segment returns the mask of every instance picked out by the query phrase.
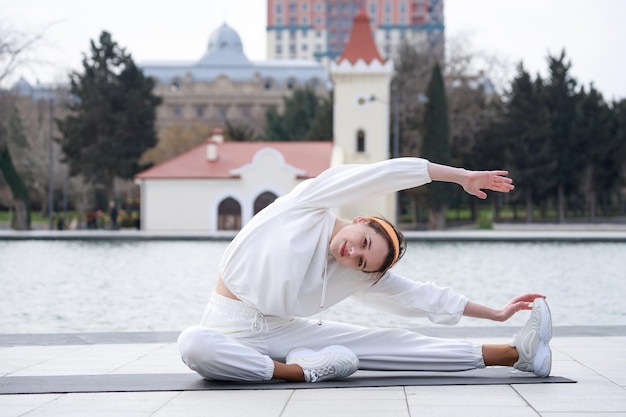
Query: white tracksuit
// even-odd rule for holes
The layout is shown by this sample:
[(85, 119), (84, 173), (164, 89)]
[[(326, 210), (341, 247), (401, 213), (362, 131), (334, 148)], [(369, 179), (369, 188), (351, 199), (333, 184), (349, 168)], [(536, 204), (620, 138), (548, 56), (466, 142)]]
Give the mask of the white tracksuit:
[(431, 338), (403, 329), (380, 329), (326, 321), (322, 325), (309, 317), (329, 307), (350, 296), (356, 297), (374, 308), (410, 317), (427, 317), (434, 323), (455, 324), (462, 316), (468, 298), (430, 283), (418, 283), (389, 271), (375, 285), (376, 275), (341, 266), (329, 252), (329, 244), (336, 217), (330, 209), (360, 202), (430, 182), (426, 160), (415, 158), (399, 158), (366, 165), (346, 165), (330, 168), (314, 179), (306, 180), (253, 217), (228, 246), (219, 265), (219, 273), (225, 285), (240, 301), (229, 299), (213, 293), (200, 326), (194, 326), (181, 333), (178, 342), (182, 358), (189, 367), (207, 379), (255, 381), (271, 379), (274, 367), (272, 359), (283, 361), (289, 351), (297, 347), (306, 347), (316, 350), (332, 344), (345, 345), (359, 357), (360, 369), (379, 370), (465, 370), (484, 366), (481, 345), (465, 341)]

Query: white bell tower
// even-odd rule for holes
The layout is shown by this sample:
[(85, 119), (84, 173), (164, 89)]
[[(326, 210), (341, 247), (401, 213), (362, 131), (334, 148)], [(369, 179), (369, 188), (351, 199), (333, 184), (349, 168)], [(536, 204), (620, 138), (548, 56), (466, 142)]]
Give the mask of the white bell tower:
[[(331, 64), (330, 71), (334, 86), (334, 120), (333, 125), (334, 145), (332, 165), (347, 164), (372, 163), (390, 158), (389, 139), (390, 82), (393, 75), (393, 63), (389, 61), (385, 62), (379, 53), (374, 42), (367, 14), (362, 10), (355, 15), (349, 40), (341, 56)], [(381, 215), (391, 221), (396, 223), (396, 194), (392, 194), (354, 207), (345, 207), (338, 211), (338, 215), (349, 219), (361, 215)]]

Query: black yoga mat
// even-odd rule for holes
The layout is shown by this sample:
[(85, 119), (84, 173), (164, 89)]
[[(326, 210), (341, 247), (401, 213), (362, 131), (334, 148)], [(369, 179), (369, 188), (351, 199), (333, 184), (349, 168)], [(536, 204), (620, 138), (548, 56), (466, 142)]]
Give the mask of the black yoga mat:
[(450, 373), (432, 372), (382, 372), (360, 371), (345, 379), (312, 383), (297, 383), (278, 380), (259, 382), (208, 381), (195, 374), (190, 373), (172, 374), (120, 374), (60, 376), (9, 376), (0, 378), (0, 394), (80, 393), (95, 392), (126, 392), (171, 391), (224, 390), (310, 389), (317, 388), (348, 388), (371, 387), (407, 386), (464, 385), (496, 385), (554, 383), (573, 383), (577, 381), (558, 376), (540, 378), (524, 373), (512, 373), (510, 368), (487, 368), (476, 370)]

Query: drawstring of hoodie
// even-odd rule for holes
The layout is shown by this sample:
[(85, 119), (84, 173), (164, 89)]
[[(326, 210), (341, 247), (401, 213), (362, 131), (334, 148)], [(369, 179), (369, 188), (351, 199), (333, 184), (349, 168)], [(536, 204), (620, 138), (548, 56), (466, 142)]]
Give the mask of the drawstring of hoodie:
[(326, 296), (327, 284), (328, 280), (327, 273), (327, 266), (328, 262), (327, 261), (324, 267), (323, 281), (322, 294), (320, 304), (320, 310), (318, 324), (320, 327), (323, 323), (323, 316), (325, 300)]
[(254, 320), (251, 324), (251, 331), (254, 333), (264, 332), (268, 332), (269, 328), (268, 325), (267, 320), (264, 314), (259, 311), (258, 310), (255, 314)]

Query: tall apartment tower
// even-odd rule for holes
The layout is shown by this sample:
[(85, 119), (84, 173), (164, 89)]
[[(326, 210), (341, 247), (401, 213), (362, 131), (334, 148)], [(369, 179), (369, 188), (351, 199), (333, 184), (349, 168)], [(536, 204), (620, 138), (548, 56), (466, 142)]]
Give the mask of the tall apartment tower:
[(418, 51), (433, 54), (441, 60), (444, 54), (444, 27), (443, 0), (267, 0), (267, 51), (268, 59), (304, 59), (313, 60), (326, 64), (335, 60), (343, 51), (352, 27), (353, 18), (359, 10), (365, 10), (370, 20), (370, 25), (377, 48), (385, 58), (394, 58), (399, 46), (405, 41), (416, 47)]

